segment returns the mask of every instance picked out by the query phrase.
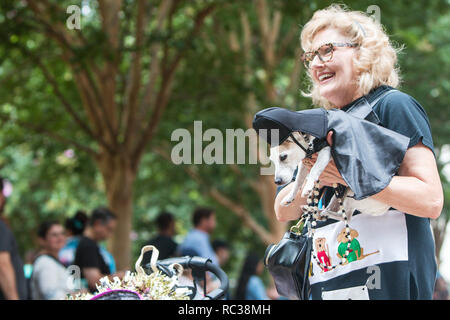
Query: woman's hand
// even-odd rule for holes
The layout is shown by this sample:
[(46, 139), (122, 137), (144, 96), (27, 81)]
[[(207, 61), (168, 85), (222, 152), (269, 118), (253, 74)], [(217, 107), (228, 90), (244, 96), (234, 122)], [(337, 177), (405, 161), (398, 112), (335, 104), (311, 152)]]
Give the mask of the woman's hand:
[[(398, 172), (398, 176), (394, 176), (388, 186), (370, 198), (389, 205), (399, 211), (420, 217), (436, 219), (440, 216), (443, 206), (443, 190), (435, 158), (431, 150), (421, 142), (408, 149)], [(338, 183), (347, 186), (335, 165), (334, 161), (331, 161), (319, 178), (321, 185), (330, 186), (334, 183)], [(313, 155), (311, 159), (304, 159), (303, 164), (310, 170), (317, 159), (317, 155)], [(330, 146), (332, 145), (332, 131), (327, 134), (327, 141)]]
[[(339, 172), (336, 167), (334, 160), (332, 159), (322, 173), (319, 178), (320, 184), (322, 186), (332, 186), (334, 183), (346, 186), (348, 185), (346, 183)], [(317, 159), (317, 154), (313, 154), (311, 158), (304, 158), (303, 163), (310, 171)], [(333, 131), (330, 131), (327, 136), (327, 141), (330, 146), (332, 146), (332, 137)]]

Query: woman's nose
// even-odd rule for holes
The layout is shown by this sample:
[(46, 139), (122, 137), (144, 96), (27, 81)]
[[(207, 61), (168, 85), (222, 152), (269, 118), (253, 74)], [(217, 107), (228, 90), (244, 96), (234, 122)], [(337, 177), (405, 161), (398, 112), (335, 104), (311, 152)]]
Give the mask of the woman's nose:
[(321, 68), (325, 65), (324, 64), (317, 54), (316, 54), (311, 62), (310, 67), (312, 70)]

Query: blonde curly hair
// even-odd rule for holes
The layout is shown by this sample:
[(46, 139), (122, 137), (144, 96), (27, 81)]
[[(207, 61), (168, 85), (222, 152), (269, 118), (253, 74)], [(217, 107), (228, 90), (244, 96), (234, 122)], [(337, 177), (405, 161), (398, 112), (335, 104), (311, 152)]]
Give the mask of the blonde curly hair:
[[(303, 27), (300, 38), (302, 48), (304, 52), (312, 51), (312, 42), (317, 33), (325, 29), (335, 29), (344, 35), (349, 37), (350, 42), (359, 44), (353, 63), (358, 76), (356, 80), (359, 88), (363, 95), (365, 95), (375, 88), (381, 85), (388, 85), (394, 88), (398, 86), (400, 81), (399, 70), (397, 66), (397, 55), (403, 48), (395, 48), (389, 39), (382, 25), (377, 21), (363, 12), (357, 11), (351, 11), (344, 5), (333, 4), (322, 10), (316, 11), (310, 21)], [(308, 76), (311, 82), (311, 86), (308, 92), (302, 95), (312, 98), (314, 104), (327, 108), (332, 108), (333, 106), (329, 101), (320, 95), (318, 86), (313, 80), (311, 73), (308, 71)]]

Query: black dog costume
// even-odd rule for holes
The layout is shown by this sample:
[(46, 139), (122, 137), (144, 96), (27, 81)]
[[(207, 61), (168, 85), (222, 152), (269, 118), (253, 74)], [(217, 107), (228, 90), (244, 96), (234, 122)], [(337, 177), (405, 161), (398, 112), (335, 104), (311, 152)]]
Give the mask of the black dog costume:
[[(373, 114), (370, 110), (364, 114), (348, 113), (338, 109), (312, 109), (295, 112), (287, 109), (274, 107), (259, 111), (253, 118), (253, 127), (261, 137), (265, 139), (272, 147), (281, 144), (289, 137), (293, 138), (295, 143), (306, 151), (308, 156), (319, 151), (327, 145), (326, 138), (328, 132), (333, 130), (333, 143), (331, 147), (331, 153), (337, 168), (342, 177), (353, 192), (355, 200), (360, 200), (377, 193), (384, 189), (389, 183), (398, 170), (408, 147), (409, 138), (379, 125), (359, 117), (369, 119)], [(291, 134), (296, 131), (315, 136), (313, 149), (306, 150)], [(272, 129), (278, 130), (278, 141), (272, 141)], [(364, 109), (360, 108), (358, 112)]]

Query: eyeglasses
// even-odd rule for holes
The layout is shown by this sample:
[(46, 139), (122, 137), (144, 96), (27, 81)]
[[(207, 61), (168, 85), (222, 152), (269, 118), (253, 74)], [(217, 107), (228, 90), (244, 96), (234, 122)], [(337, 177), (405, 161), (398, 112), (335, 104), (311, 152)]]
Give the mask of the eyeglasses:
[(304, 64), (307, 69), (310, 69), (311, 64), (317, 54), (322, 63), (323, 62), (327, 62), (331, 60), (333, 56), (333, 53), (335, 49), (335, 47), (356, 47), (360, 45), (353, 43), (328, 43), (323, 45), (316, 51), (305, 52), (302, 56), (301, 58)]
[(49, 232), (47, 236), (51, 237), (55, 237), (66, 236), (65, 232), (51, 232), (50, 234)]

